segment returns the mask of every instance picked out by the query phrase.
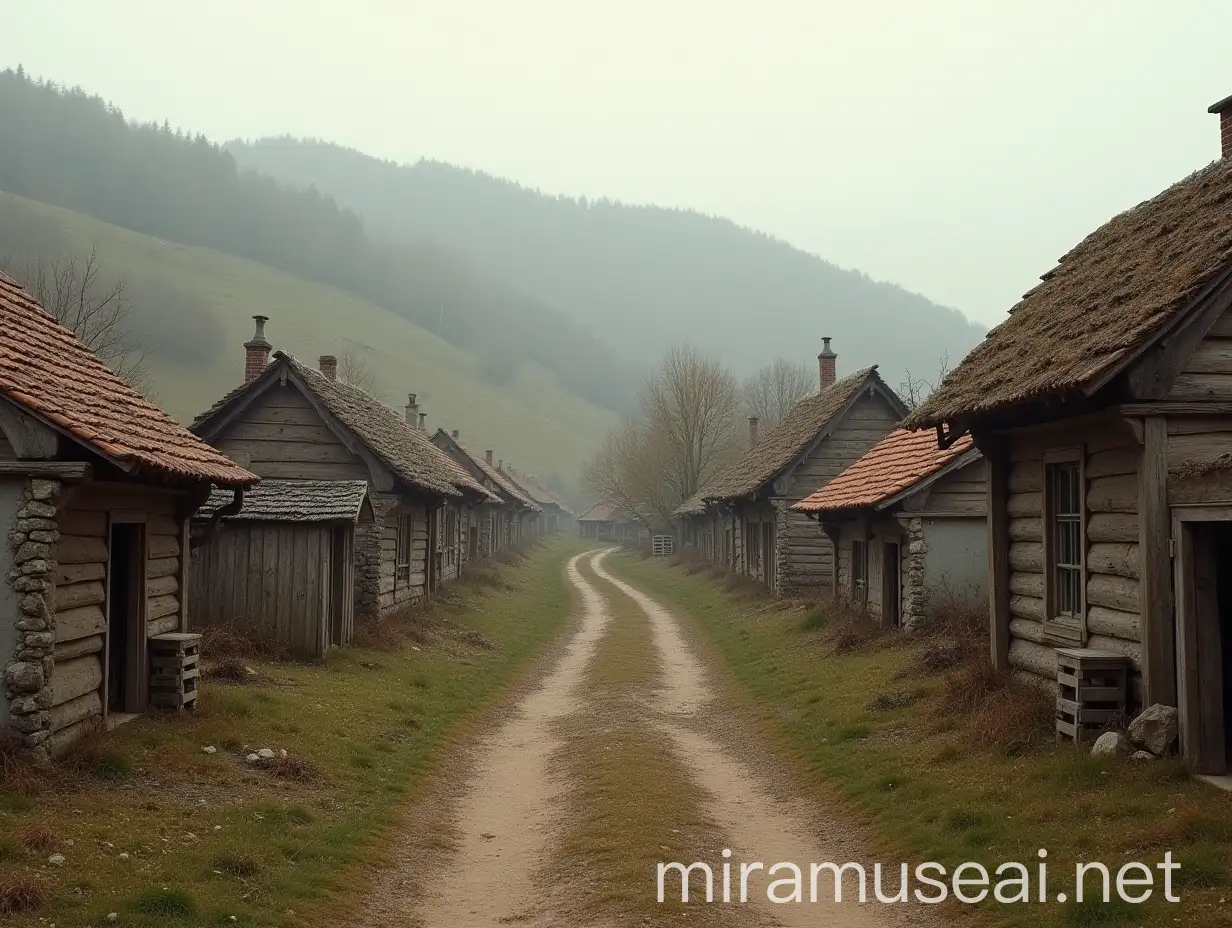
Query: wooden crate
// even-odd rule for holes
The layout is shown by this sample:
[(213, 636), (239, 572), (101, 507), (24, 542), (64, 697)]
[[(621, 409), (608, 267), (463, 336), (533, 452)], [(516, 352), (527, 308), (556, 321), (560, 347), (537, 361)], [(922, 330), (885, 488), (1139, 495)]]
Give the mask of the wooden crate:
[(1112, 723), (1125, 717), (1128, 697), (1129, 658), (1116, 652), (1082, 648), (1056, 648), (1058, 695), (1056, 702), (1056, 729), (1058, 739), (1067, 739), (1079, 744), (1094, 740)]
[(201, 634), (188, 633), (166, 633), (149, 639), (150, 675), (149, 680), (150, 702), (153, 706), (178, 710), (195, 708), (198, 693), (197, 686), (200, 670), (199, 666)]

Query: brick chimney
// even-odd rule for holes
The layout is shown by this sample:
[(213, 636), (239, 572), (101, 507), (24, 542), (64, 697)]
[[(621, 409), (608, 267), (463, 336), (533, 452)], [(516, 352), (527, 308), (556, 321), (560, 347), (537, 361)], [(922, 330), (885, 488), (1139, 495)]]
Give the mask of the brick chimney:
[(330, 355), (323, 355), (319, 357), (318, 366), (321, 373), (329, 380), (334, 381), (337, 379), (337, 360), (336, 356)]
[(459, 440), (459, 430), (455, 429), (451, 433), (451, 437), (455, 440)]
[(1226, 158), (1232, 155), (1232, 95), (1208, 107), (1208, 113), (1219, 114), (1220, 120), (1221, 154), (1221, 158)]
[(413, 393), (408, 393), (408, 402), (405, 408), (405, 420), (408, 425), (417, 428), (419, 420), (417, 398), (417, 394)]
[(488, 465), (492, 467), (494, 459), (494, 454), (493, 450), (485, 450), (485, 460)]
[(269, 355), (272, 347), (265, 337), (264, 330), (268, 317), (263, 315), (254, 315), (255, 331), (253, 338), (244, 344), (245, 350), (245, 361), (244, 382), (248, 383), (260, 376), (268, 362)]
[(823, 350), (818, 354), (819, 368), (820, 389), (824, 390), (836, 381), (836, 354), (830, 349), (831, 337), (823, 337)]
[(418, 417), (418, 430), (422, 432), (426, 432), (426, 412), (419, 412)]
[(750, 416), (748, 419), (748, 424), (749, 446), (751, 447), (757, 444), (759, 436), (759, 429), (760, 421), (758, 416)]

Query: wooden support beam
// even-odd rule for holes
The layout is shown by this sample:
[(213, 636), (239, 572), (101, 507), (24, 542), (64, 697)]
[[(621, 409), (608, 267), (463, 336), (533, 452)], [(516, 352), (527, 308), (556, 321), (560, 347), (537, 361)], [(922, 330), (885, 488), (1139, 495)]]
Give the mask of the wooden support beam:
[(24, 460), (22, 461), (8, 461), (0, 462), (0, 476), (14, 475), (19, 476), (42, 477), (64, 480), (78, 480), (87, 479), (91, 472), (90, 464), (82, 462), (68, 462), (37, 460)]
[(987, 463), (986, 486), (989, 568), (989, 595), (990, 647), (993, 666), (1000, 671), (1008, 671), (1010, 667), (1010, 540), (1008, 503), (1010, 461), (1004, 445), (988, 437), (978, 436), (977, 444)]
[(1171, 522), (1168, 504), (1167, 421), (1164, 416), (1151, 416), (1143, 420), (1143, 450), (1139, 481), (1139, 553), (1141, 576), (1139, 595), (1142, 624), (1142, 651), (1144, 700), (1147, 705), (1158, 703), (1176, 705), (1176, 639), (1172, 600), (1170, 545)]

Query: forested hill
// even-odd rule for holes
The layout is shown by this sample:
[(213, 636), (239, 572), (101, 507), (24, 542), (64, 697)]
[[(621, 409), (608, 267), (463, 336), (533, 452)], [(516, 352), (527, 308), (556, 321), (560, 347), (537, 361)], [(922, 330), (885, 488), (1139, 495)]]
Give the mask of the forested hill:
[(639, 379), (635, 371), (573, 317), (474, 271), (467, 259), (413, 230), (372, 235), (359, 217), (316, 189), (296, 187), (238, 168), (231, 154), (202, 135), (187, 134), (166, 124), (131, 124), (115, 106), (86, 92), (30, 79), (21, 69), (0, 71), (0, 190), (89, 215), (110, 224), (172, 242), (202, 246), (259, 262), (306, 279), (334, 286), (395, 313), (480, 357), (480, 369), (498, 383), (512, 383), (520, 360), (536, 361), (555, 372), (565, 387), (588, 399), (615, 410), (628, 409)]
[(393, 236), (429, 236), (471, 260), (479, 271), (587, 325), (625, 356), (645, 364), (668, 342), (687, 340), (719, 352), (743, 374), (783, 353), (804, 361), (820, 347), (820, 336), (833, 336), (843, 369), (878, 362), (887, 380), (896, 385), (907, 367), (917, 376), (932, 377), (943, 355), (955, 364), (983, 335), (984, 329), (957, 312), (900, 288), (833, 265), (782, 242), (725, 220), (688, 211), (546, 195), (485, 174), (431, 161), (401, 166), (331, 144), (283, 137), (227, 145), (239, 164), (296, 184), (315, 184), (361, 215), (373, 231)]

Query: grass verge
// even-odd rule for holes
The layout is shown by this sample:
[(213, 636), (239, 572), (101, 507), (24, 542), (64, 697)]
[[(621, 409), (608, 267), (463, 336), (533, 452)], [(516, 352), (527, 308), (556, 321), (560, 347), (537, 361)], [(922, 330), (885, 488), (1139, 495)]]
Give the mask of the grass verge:
[[(648, 591), (680, 616), (718, 667), (732, 699), (792, 765), (795, 780), (813, 801), (870, 825), (883, 860), (938, 861), (950, 868), (969, 860), (993, 869), (1006, 860), (1036, 865), (1038, 848), (1049, 850), (1049, 894), (1067, 893), (1069, 902), (1025, 905), (981, 904), (973, 913), (989, 924), (1094, 928), (1170, 924), (1215, 928), (1232, 924), (1227, 900), (1232, 894), (1232, 797), (1191, 779), (1181, 764), (1169, 761), (1136, 764), (1100, 760), (1048, 740), (995, 737), (997, 725), (987, 712), (954, 711), (952, 677), (967, 664), (939, 673), (931, 668), (939, 648), (935, 641), (879, 636), (847, 649), (837, 647), (835, 625), (810, 606), (769, 602), (726, 590), (705, 572), (688, 573), (658, 561), (617, 556), (607, 561), (609, 568)], [(1155, 870), (1156, 890), (1145, 905), (1073, 903), (1075, 863), (1101, 861), (1115, 874), (1128, 861), (1156, 864), (1169, 849), (1183, 867), (1173, 881), (1181, 902), (1164, 903), (1160, 871)], [(1012, 682), (984, 680), (990, 706), (1004, 699), (1007, 716), (1021, 702)], [(1096, 877), (1088, 877), (1088, 897), (1096, 891)]]
[[(0, 790), (0, 907), (13, 925), (252, 926), (331, 924), (359, 901), (354, 895), (393, 838), (401, 809), (432, 789), (439, 761), (566, 625), (571, 600), (561, 561), (579, 546), (564, 540), (537, 546), (523, 562), (502, 571), (504, 591), (495, 596), (477, 584), (456, 584), (429, 615), (417, 617), (432, 633), (395, 650), (344, 648), (319, 665), (250, 662), (260, 683), (247, 685), (205, 681), (197, 713), (141, 718), (91, 743), (44, 779)], [(260, 767), (246, 763), (246, 754), (266, 747), (289, 754)]]

